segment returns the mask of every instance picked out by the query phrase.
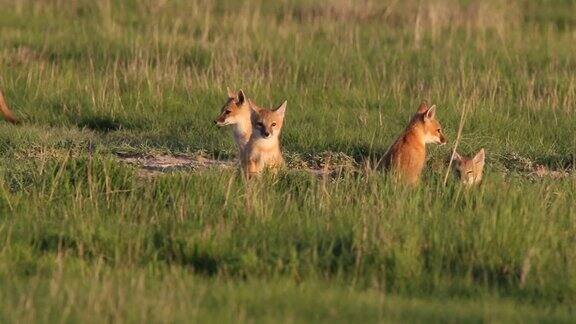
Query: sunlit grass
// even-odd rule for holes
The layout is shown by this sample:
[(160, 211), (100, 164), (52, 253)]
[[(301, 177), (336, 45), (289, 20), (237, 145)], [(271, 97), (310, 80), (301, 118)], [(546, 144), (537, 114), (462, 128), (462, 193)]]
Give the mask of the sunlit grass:
[[(567, 321), (573, 317), (576, 283), (573, 242), (576, 234), (575, 127), (576, 123), (575, 34), (572, 2), (482, 1), (385, 2), (311, 1), (269, 2), (200, 1), (178, 2), (133, 1), (0, 1), (0, 86), (23, 126), (0, 125), (0, 321), (261, 321), (511, 321)], [(438, 116), (450, 141), (446, 147), (430, 147), (428, 166), (420, 188), (398, 188), (383, 175), (346, 170), (335, 178), (321, 179), (300, 170), (285, 170), (275, 178), (266, 176), (247, 185), (236, 170), (179, 171), (152, 178), (141, 178), (135, 168), (117, 161), (115, 152), (185, 154), (202, 150), (211, 156), (232, 159), (236, 152), (228, 129), (216, 129), (212, 123), (225, 99), (226, 87), (241, 88), (260, 105), (268, 108), (288, 99), (287, 118), (281, 140), (289, 160), (334, 151), (353, 157), (360, 165), (366, 157), (382, 155), (423, 98), (438, 106)], [(451, 181), (444, 187), (445, 162), (455, 138), (463, 109), (467, 109), (459, 151), (466, 155), (484, 147), (488, 155), (483, 185), (468, 190)], [(530, 176), (536, 163), (551, 169), (570, 169), (571, 175), (560, 180)]]

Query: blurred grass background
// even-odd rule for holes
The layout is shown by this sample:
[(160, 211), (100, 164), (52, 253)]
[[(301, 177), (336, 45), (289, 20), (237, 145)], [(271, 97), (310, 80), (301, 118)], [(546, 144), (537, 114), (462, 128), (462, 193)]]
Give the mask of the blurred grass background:
[[(569, 321), (574, 315), (575, 288), (576, 184), (573, 176), (558, 180), (528, 178), (529, 165), (540, 163), (552, 169), (574, 168), (576, 145), (576, 1), (471, 1), (455, 0), (413, 1), (215, 1), (48, 1), (0, 0), (0, 86), (15, 113), (25, 122), (22, 126), (0, 125), (0, 285), (0, 321), (128, 322), (221, 321), (444, 321)], [(246, 188), (236, 171), (178, 172), (151, 179), (139, 179), (135, 169), (112, 158), (116, 152), (187, 154), (202, 150), (215, 157), (232, 158), (236, 152), (229, 132), (211, 125), (224, 101), (226, 86), (243, 89), (256, 103), (270, 108), (287, 98), (288, 108), (282, 143), (287, 155), (318, 155), (326, 151), (343, 152), (356, 158), (382, 154), (424, 98), (438, 106), (438, 116), (451, 142), (445, 147), (431, 147), (429, 163), (422, 186), (416, 190), (396, 189), (380, 174), (361, 176), (346, 172), (334, 180), (320, 180), (299, 171), (287, 171), (275, 180), (265, 177)], [(483, 146), (487, 151), (487, 178), (482, 187), (466, 191), (452, 181), (443, 187), (444, 161), (451, 149), (463, 108), (468, 111), (459, 151), (468, 155)]]

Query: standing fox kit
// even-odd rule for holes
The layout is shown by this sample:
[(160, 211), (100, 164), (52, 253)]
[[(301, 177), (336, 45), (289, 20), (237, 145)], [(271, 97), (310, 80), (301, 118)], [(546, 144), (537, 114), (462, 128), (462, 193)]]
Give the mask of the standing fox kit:
[(271, 168), (275, 169), (281, 167), (284, 163), (280, 147), (279, 137), (283, 124), (287, 102), (285, 100), (279, 107), (274, 110), (261, 109), (251, 104), (252, 114), (252, 126), (253, 132), (245, 148), (242, 159), (242, 169), (247, 178), (260, 173), (266, 168)]
[(234, 140), (239, 149), (241, 155), (252, 134), (251, 113), (250, 103), (241, 89), (236, 93), (227, 88), (228, 98), (221, 110), (221, 112), (214, 122), (218, 126), (222, 127), (223, 126), (232, 125), (232, 131)]
[(460, 180), (464, 184), (468, 185), (472, 185), (478, 183), (482, 180), (483, 170), (485, 162), (485, 152), (483, 148), (472, 158), (469, 158), (461, 156), (456, 151), (454, 154), (454, 162), (453, 167), (456, 175)]
[(429, 107), (426, 102), (422, 102), (416, 113), (414, 114), (404, 132), (396, 139), (382, 159), (379, 166), (391, 172), (402, 181), (411, 184), (417, 184), (425, 164), (426, 156), (426, 144), (431, 143), (442, 145), (446, 143), (446, 139), (443, 133), (441, 125), (435, 118), (436, 110), (436, 105)]

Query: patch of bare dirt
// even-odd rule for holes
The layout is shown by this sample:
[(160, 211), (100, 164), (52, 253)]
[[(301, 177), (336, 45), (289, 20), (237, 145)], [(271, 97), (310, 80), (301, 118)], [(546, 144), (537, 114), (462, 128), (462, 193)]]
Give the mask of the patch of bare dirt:
[(538, 178), (543, 178), (560, 179), (565, 178), (570, 176), (571, 174), (569, 170), (554, 170), (547, 167), (543, 165), (537, 164), (535, 164), (533, 171), (529, 174), (533, 177)]
[(326, 151), (317, 155), (307, 154), (289, 154), (286, 157), (287, 166), (292, 169), (308, 171), (318, 176), (328, 176), (343, 172), (344, 171), (355, 171), (359, 169), (359, 166), (353, 157), (341, 152), (336, 152)]
[(524, 174), (533, 179), (542, 179), (546, 178), (555, 179), (561, 179), (569, 177), (572, 175), (576, 175), (573, 168), (568, 165), (565, 168), (548, 166), (534, 161), (527, 157), (522, 156), (516, 153), (512, 153), (505, 157), (506, 171), (509, 172), (513, 170)]
[(220, 168), (229, 169), (234, 167), (238, 164), (234, 161), (219, 160), (208, 157), (202, 151), (192, 155), (171, 155), (149, 154), (145, 155), (139, 154), (117, 153), (116, 155), (119, 161), (139, 167), (139, 176), (153, 176), (169, 172), (184, 170), (200, 171), (215, 168)]
[[(183, 170), (194, 171), (202, 171), (213, 168), (228, 169), (234, 168), (238, 166), (237, 160), (221, 160), (215, 159), (207, 155), (203, 152), (198, 152), (191, 155), (140, 154), (124, 153), (117, 153), (116, 156), (119, 161), (139, 167), (139, 175), (143, 177), (156, 176), (164, 173)], [(324, 152), (318, 155), (304, 154), (306, 155), (292, 154), (287, 154), (286, 159), (287, 167), (291, 169), (306, 171), (318, 176), (332, 176), (345, 171), (352, 171), (357, 170), (359, 166), (352, 157), (340, 152)]]
[[(148, 177), (181, 170), (199, 172), (211, 169), (232, 169), (238, 167), (238, 162), (234, 160), (219, 160), (209, 156), (205, 152), (201, 151), (190, 155), (142, 154), (117, 153), (116, 156), (121, 162), (137, 166), (139, 170), (139, 176)], [(319, 177), (336, 177), (343, 172), (357, 172), (362, 170), (362, 166), (352, 157), (341, 152), (326, 151), (315, 155), (307, 154), (285, 153), (287, 169), (309, 172)], [(504, 158), (505, 164), (503, 172), (516, 172), (533, 179), (562, 179), (576, 175), (572, 168), (555, 168), (534, 162), (528, 158), (515, 154), (510, 154)]]

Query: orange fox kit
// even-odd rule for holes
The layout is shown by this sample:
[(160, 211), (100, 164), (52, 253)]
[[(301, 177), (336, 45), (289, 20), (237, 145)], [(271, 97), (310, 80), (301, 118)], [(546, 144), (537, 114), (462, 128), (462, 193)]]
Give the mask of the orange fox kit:
[(391, 172), (402, 181), (411, 184), (417, 184), (425, 164), (426, 156), (426, 144), (431, 143), (442, 145), (446, 143), (446, 139), (443, 133), (441, 125), (435, 117), (436, 109), (435, 105), (428, 107), (427, 102), (422, 102), (417, 111), (411, 119), (405, 130), (395, 141), (381, 160), (379, 167)]
[(219, 116), (215, 119), (214, 123), (218, 126), (222, 127), (223, 126), (232, 125), (232, 132), (234, 140), (239, 149), (240, 153), (241, 154), (250, 138), (252, 132), (251, 115), (251, 110), (249, 101), (242, 90), (240, 90), (236, 93), (227, 88), (228, 95), (228, 99), (222, 108)]
[(453, 168), (456, 175), (460, 180), (462, 184), (471, 185), (481, 182), (483, 174), (483, 170), (485, 162), (485, 152), (483, 148), (472, 158), (464, 157), (455, 152), (454, 157), (454, 161)]
[(275, 169), (281, 167), (284, 163), (280, 147), (279, 137), (283, 124), (287, 102), (285, 100), (279, 107), (274, 110), (261, 109), (251, 104), (252, 112), (252, 123), (253, 131), (244, 151), (242, 161), (242, 167), (244, 174), (248, 177), (258, 174), (267, 167)]

